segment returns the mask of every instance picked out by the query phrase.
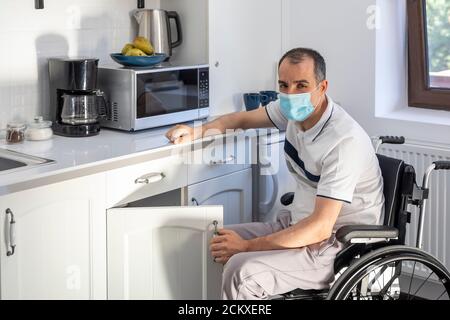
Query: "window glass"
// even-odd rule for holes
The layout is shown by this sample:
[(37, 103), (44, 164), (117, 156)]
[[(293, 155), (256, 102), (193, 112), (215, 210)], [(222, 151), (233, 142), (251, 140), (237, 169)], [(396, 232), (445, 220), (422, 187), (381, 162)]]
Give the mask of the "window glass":
[(429, 87), (436, 88), (450, 88), (450, 0), (426, 0), (426, 16), (427, 34), (428, 56), (429, 83)]

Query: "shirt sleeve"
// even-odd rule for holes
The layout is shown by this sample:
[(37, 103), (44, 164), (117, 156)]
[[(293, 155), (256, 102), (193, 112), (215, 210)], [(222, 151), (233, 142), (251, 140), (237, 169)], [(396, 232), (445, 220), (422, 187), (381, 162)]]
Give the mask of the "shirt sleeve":
[(274, 101), (276, 102), (272, 102), (265, 107), (265, 109), (269, 118), (276, 128), (277, 128), (282, 131), (284, 131), (287, 129), (288, 121), (282, 113), (280, 109), (280, 106), (278, 101)]
[(322, 168), (321, 177), (318, 184), (317, 191), (317, 196), (327, 198), (343, 201), (349, 203), (353, 202), (352, 201), (356, 185), (361, 175), (362, 161), (364, 161), (364, 153), (363, 149), (358, 147), (358, 143), (353, 138), (347, 138), (337, 144), (324, 158), (322, 162)]

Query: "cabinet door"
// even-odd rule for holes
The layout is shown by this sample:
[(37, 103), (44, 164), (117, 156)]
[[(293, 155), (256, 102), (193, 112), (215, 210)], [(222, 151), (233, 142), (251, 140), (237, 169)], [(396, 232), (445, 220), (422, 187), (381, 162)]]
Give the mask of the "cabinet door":
[(221, 205), (224, 209), (224, 225), (252, 222), (252, 169), (247, 169), (238, 172), (202, 182), (188, 187), (188, 199), (191, 205)]
[(272, 90), (276, 89), (277, 73), (277, 63), (282, 53), (282, 25), (281, 20), (282, 0), (209, 0), (209, 49), (211, 105), (214, 106), (213, 115), (222, 114), (242, 110), (243, 105), (241, 93), (265, 90)]
[[(1, 299), (79, 299), (106, 298), (106, 222), (104, 202), (104, 175), (97, 175), (86, 178), (77, 179), (12, 194), (0, 198), (1, 244), (0, 248), (1, 272)], [(10, 245), (11, 224), (14, 226), (15, 246), (13, 255), (6, 255), (12, 249)], [(15, 223), (10, 223), (13, 214)]]
[(214, 221), (219, 229), (222, 225), (223, 212), (221, 207), (169, 207), (108, 209), (108, 299), (220, 299), (222, 265), (213, 262), (209, 249), (209, 243), (215, 230)]

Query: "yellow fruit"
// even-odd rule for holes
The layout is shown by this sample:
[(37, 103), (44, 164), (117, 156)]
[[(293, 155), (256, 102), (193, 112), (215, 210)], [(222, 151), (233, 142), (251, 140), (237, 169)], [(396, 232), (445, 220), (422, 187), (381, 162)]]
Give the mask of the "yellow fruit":
[(146, 56), (146, 54), (141, 50), (136, 48), (132, 48), (128, 50), (125, 54), (125, 56)]
[(137, 48), (141, 50), (147, 54), (150, 55), (154, 54), (154, 49), (149, 40), (144, 37), (136, 37), (133, 43), (133, 45)]
[(126, 44), (123, 48), (121, 52), (123, 55), (127, 55), (126, 54), (129, 49), (133, 49), (134, 47), (134, 45), (130, 43)]

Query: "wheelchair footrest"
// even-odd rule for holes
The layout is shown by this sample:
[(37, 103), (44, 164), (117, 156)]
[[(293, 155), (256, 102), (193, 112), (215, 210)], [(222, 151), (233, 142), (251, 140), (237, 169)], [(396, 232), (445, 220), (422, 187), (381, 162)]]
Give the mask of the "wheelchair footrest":
[(282, 294), (281, 295), (280, 299), (285, 300), (324, 300), (327, 296), (329, 291), (328, 289), (318, 290), (311, 290), (295, 289), (295, 290)]

